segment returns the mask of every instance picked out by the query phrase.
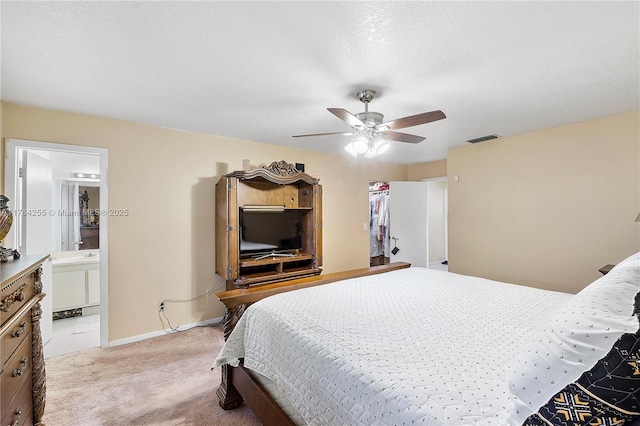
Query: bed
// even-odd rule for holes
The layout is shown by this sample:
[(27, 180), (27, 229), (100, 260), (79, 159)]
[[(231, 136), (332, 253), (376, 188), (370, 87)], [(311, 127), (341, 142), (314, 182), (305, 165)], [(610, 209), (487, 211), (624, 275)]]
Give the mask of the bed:
[(635, 296), (640, 290), (640, 253), (618, 264), (614, 269), (575, 296), (424, 268), (409, 268), (363, 277), (359, 277), (270, 296), (252, 304), (239, 318), (214, 364), (249, 374), (277, 403), (292, 424), (329, 425), (530, 425), (623, 424), (640, 414), (640, 366), (640, 349), (634, 305)]

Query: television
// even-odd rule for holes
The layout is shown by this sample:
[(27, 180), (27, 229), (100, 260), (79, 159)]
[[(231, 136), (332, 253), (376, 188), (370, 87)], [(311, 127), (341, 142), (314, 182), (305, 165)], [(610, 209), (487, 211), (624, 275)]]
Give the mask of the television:
[(239, 246), (241, 255), (248, 255), (278, 252), (302, 248), (302, 211), (295, 210), (269, 211), (240, 209), (240, 242)]

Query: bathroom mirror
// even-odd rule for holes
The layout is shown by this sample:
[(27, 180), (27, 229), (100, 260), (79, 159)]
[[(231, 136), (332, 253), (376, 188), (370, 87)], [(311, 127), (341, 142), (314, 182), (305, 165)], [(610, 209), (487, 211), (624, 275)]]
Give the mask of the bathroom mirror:
[(99, 182), (56, 180), (54, 184), (54, 209), (59, 213), (54, 218), (53, 230), (55, 235), (60, 235), (56, 242), (56, 251), (63, 251), (93, 250), (99, 248), (100, 208)]

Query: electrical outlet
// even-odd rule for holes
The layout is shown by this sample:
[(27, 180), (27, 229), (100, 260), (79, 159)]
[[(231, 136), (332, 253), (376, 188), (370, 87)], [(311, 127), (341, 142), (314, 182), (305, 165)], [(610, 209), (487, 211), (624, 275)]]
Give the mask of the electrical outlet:
[(159, 303), (159, 311), (164, 311), (165, 305), (164, 301), (163, 301)]

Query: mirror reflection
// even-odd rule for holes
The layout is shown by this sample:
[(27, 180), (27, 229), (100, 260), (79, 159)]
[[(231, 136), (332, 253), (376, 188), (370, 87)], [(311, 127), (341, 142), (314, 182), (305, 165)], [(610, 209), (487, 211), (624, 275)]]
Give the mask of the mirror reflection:
[(69, 181), (61, 180), (57, 182), (59, 186), (58, 192), (60, 196), (54, 196), (54, 203), (59, 201), (59, 206), (53, 206), (58, 211), (66, 212), (57, 217), (58, 221), (54, 225), (54, 232), (57, 227), (60, 235), (59, 246), (55, 250), (64, 251), (99, 249), (99, 230), (100, 220), (99, 183), (95, 182)]

